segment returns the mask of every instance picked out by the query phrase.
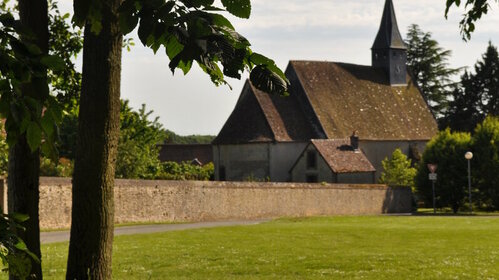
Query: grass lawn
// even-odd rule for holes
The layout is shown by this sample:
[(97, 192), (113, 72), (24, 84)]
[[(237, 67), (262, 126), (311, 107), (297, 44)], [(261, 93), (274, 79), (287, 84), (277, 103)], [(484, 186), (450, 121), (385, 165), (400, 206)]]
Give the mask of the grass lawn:
[[(153, 234), (116, 237), (113, 260), (113, 279), (322, 279), (499, 279), (499, 217), (454, 217), (366, 216), (362, 217), (325, 217), (301, 219), (283, 219), (258, 225), (191, 230)], [(43, 245), (43, 266), (45, 279), (64, 279), (67, 251), (67, 243)]]

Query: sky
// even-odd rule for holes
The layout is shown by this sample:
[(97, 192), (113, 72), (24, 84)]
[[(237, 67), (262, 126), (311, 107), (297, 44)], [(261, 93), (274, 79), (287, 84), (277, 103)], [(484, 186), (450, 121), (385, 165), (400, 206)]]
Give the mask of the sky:
[[(342, 62), (366, 65), (371, 63), (371, 47), (378, 30), (385, 0), (251, 0), (252, 10), (250, 19), (244, 20), (226, 15), (233, 23), (237, 31), (251, 42), (253, 51), (263, 54), (275, 60), (278, 66), (285, 70), (289, 60), (313, 60)], [(200, 134), (217, 135), (234, 108), (247, 75), (243, 75), (242, 80), (229, 79), (232, 90), (225, 86), (216, 87), (196, 64), (186, 76), (179, 70), (173, 76), (168, 66), (169, 61), (163, 50), (159, 50), (156, 55), (149, 49), (142, 45), (135, 34), (131, 34), (136, 44), (130, 52), (123, 51), (121, 95), (123, 99), (129, 99), (131, 107), (138, 108), (143, 104), (157, 116), (163, 127), (181, 135)], [(499, 5), (493, 6), (491, 11), (479, 21), (470, 41), (464, 43), (459, 32), (459, 21), (464, 8), (453, 8), (447, 20), (444, 18), (445, 0), (393, 0), (400, 31), (404, 38), (409, 24), (418, 24), (424, 32), (431, 32), (442, 48), (452, 50), (452, 56), (449, 62), (451, 67), (472, 67), (485, 51), (490, 40), (495, 46), (499, 45)], [(60, 0), (61, 11), (72, 12), (72, 1)]]

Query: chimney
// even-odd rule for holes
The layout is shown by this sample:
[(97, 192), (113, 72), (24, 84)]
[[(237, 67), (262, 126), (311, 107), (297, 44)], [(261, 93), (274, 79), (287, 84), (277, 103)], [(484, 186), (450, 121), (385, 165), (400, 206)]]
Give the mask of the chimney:
[(353, 131), (352, 135), (350, 137), (350, 142), (351, 146), (355, 152), (359, 151), (359, 138), (357, 134), (357, 131)]

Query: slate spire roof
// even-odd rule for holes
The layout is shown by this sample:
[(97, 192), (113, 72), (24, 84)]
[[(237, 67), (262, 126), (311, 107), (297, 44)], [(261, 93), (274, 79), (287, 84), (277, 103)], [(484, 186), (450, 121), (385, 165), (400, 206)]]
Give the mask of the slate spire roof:
[(373, 45), (371, 49), (406, 49), (406, 48), (398, 27), (393, 4), (392, 0), (386, 0), (385, 4), (382, 18), (379, 30)]

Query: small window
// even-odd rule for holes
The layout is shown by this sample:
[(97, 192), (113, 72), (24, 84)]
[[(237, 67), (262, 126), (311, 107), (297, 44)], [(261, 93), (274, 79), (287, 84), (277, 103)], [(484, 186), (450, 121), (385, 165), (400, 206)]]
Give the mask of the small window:
[(316, 153), (315, 151), (308, 151), (307, 154), (307, 169), (315, 169), (317, 168), (317, 164)]
[(318, 181), (318, 176), (315, 174), (311, 175), (313, 174), (308, 174), (310, 175), (306, 175), (306, 182), (311, 183), (317, 183)]
[(221, 181), (225, 181), (226, 179), (226, 171), (225, 166), (220, 166), (219, 171), (219, 180)]

